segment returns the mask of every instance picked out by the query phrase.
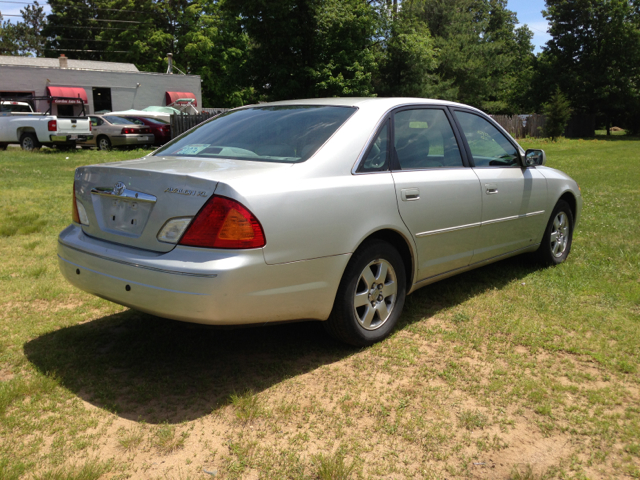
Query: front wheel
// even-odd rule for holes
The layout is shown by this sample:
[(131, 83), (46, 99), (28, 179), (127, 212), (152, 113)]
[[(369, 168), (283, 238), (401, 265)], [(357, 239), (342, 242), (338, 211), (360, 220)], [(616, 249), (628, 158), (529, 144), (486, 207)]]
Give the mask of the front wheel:
[(396, 324), (401, 314), (406, 294), (406, 277), (404, 263), (398, 251), (389, 243), (381, 240), (372, 240), (360, 247), (353, 256), (348, 265), (341, 281), (330, 317), (324, 324), (328, 333), (340, 341), (357, 346), (368, 346), (387, 337)]
[(570, 252), (572, 241), (574, 222), (572, 211), (568, 203), (563, 200), (559, 200), (552, 213), (539, 248), (536, 253), (537, 259), (541, 262), (547, 265), (556, 265), (565, 261)]

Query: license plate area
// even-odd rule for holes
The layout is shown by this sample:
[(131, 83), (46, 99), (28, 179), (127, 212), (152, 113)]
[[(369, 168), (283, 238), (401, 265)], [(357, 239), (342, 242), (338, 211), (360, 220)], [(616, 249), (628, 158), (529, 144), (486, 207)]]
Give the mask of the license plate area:
[(100, 227), (103, 231), (127, 235), (128, 236), (137, 237), (141, 235), (149, 217), (154, 204), (149, 202), (140, 201), (133, 199), (116, 198), (103, 196), (97, 196), (93, 198), (94, 204), (99, 203), (99, 209), (95, 209), (103, 214), (98, 216)]

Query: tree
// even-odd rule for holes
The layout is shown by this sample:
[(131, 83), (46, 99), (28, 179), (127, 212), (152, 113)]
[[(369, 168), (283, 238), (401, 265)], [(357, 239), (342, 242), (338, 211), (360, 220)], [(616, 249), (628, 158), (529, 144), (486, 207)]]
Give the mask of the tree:
[(434, 73), (438, 65), (437, 54), (434, 43), (427, 26), (409, 10), (401, 10), (395, 17), (391, 23), (379, 63), (379, 76), (375, 90), (382, 96), (428, 97), (433, 96)]
[(4, 21), (2, 16), (0, 13), (0, 55), (18, 55), (20, 48), (19, 49), (18, 37), (15, 25), (8, 21)]
[(608, 133), (612, 122), (631, 117), (637, 117), (637, 111), (630, 111), (630, 106), (637, 105), (640, 97), (639, 87), (640, 71), (640, 6), (637, 2), (628, 0), (546, 0), (547, 9), (542, 13), (550, 23), (551, 40), (546, 44), (543, 74), (549, 82), (557, 83), (563, 91), (567, 92), (572, 104), (578, 112), (598, 114), (606, 124)]
[(506, 0), (404, 0), (401, 12), (412, 15), (424, 23), (433, 37), (433, 44), (437, 53), (437, 66), (430, 74), (430, 84), (426, 90), (436, 97), (468, 103), (493, 113), (514, 113), (521, 108), (520, 102), (527, 96), (521, 93), (528, 91), (528, 77), (525, 73), (533, 60), (531, 40), (533, 34), (525, 27), (516, 28), (517, 18), (506, 6)]
[(27, 6), (20, 11), (23, 17), (23, 21), (17, 24), (16, 31), (19, 39), (21, 54), (27, 53), (39, 57), (44, 55), (45, 40), (41, 33), (46, 23), (43, 7), (37, 0), (32, 4)]
[(546, 118), (544, 129), (545, 136), (551, 138), (553, 142), (559, 137), (563, 135), (567, 124), (573, 113), (568, 100), (562, 93), (558, 86), (552, 95), (549, 101), (542, 106), (542, 111)]
[(20, 10), (23, 20), (14, 24), (8, 21), (3, 21), (0, 14), (0, 54), (7, 55), (29, 55), (42, 56), (44, 52), (44, 37), (40, 34), (45, 23), (45, 15), (37, 0), (32, 4)]
[(266, 2), (262, 0), (236, 0), (222, 3), (222, 9), (230, 16), (239, 19), (242, 31), (246, 34), (249, 40), (248, 60), (245, 64), (246, 77), (250, 79), (251, 85), (264, 99), (273, 100), (322, 96), (357, 95), (373, 95), (372, 72), (376, 69), (374, 47), (379, 19), (376, 9), (368, 3), (361, 0), (278, 0)]

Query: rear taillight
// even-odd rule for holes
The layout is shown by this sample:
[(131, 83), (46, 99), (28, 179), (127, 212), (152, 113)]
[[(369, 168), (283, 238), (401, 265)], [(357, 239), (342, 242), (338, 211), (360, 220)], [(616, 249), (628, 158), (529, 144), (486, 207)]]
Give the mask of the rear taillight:
[(73, 185), (72, 206), (72, 221), (75, 223), (80, 223), (79, 215), (77, 206), (77, 202), (75, 192), (75, 181)]
[(234, 249), (262, 248), (266, 243), (263, 230), (257, 218), (239, 202), (225, 197), (213, 196), (205, 204), (193, 220), (179, 242), (180, 245), (199, 247)]
[(92, 124), (93, 123), (89, 122), (90, 132), (92, 131)]
[(55, 120), (52, 120), (48, 121), (48, 131), (57, 131), (57, 121)]
[(137, 134), (150, 133), (150, 132), (149, 128), (130, 128), (126, 127), (124, 128), (123, 128), (121, 133), (124, 134)]
[(88, 226), (89, 224), (89, 220), (87, 215), (86, 210), (82, 203), (77, 200), (75, 193), (75, 183), (74, 181), (73, 190), (73, 195), (72, 218), (73, 222)]

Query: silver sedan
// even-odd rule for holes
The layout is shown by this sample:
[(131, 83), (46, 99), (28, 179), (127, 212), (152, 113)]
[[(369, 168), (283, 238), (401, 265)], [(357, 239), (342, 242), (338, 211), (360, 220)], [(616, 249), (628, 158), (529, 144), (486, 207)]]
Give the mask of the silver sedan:
[(567, 258), (583, 201), (577, 183), (565, 174), (546, 166), (543, 150), (524, 150), (490, 118), (473, 107), (443, 101), (408, 98), (333, 98), (278, 102), (235, 109), (194, 128), (158, 150), (138, 160), (81, 167), (75, 173), (73, 223), (59, 234), (59, 266), (66, 279), (81, 289), (120, 304), (166, 318), (209, 324), (251, 324), (307, 319), (323, 321), (329, 333), (350, 345), (368, 345), (387, 337), (400, 317), (406, 296), (421, 287), (456, 274), (524, 252), (533, 252), (544, 264), (559, 264)]
[(108, 115), (90, 115), (93, 138), (87, 142), (77, 143), (84, 147), (95, 146), (100, 150), (109, 150), (113, 147), (135, 147), (147, 145), (152, 145), (155, 141), (155, 136), (149, 127), (139, 125), (127, 119), (116, 116)]

